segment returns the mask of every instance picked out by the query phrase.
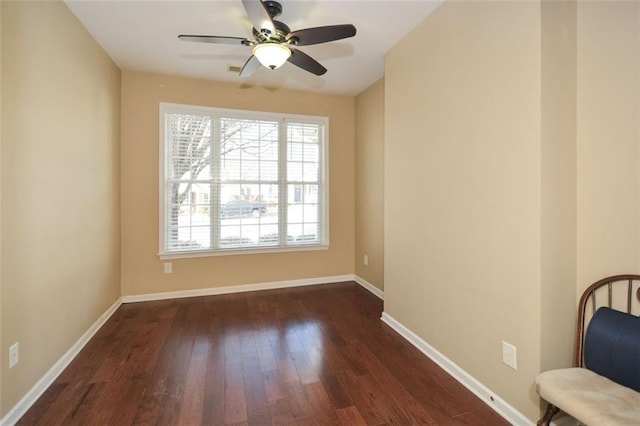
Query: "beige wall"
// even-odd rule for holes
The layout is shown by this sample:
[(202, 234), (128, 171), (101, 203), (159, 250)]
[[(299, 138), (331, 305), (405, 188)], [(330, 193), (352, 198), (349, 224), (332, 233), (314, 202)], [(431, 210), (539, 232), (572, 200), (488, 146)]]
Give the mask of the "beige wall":
[[(380, 79), (355, 98), (355, 120), (356, 136), (355, 140), (356, 210), (355, 249), (355, 274), (384, 291), (384, 152), (384, 80)], [(368, 266), (364, 265), (364, 255), (368, 255)]]
[(640, 272), (639, 203), (640, 168), (639, 159), (639, 87), (640, 71), (639, 58), (640, 44), (639, 4), (635, 2), (580, 2), (578, 10), (577, 73), (578, 100), (577, 105), (578, 165), (578, 295), (592, 282), (608, 275)]
[[(589, 283), (605, 275), (638, 271), (640, 258), (640, 23), (640, 5), (632, 2), (449, 2), (445, 4), (388, 54), (385, 77), (355, 98), (256, 88), (135, 72), (120, 72), (62, 3), (1, 2), (0, 61), (1, 228), (0, 295), (0, 417), (4, 415), (119, 296), (356, 273), (385, 291), (385, 310), (531, 419), (538, 416), (538, 401), (530, 384), (539, 370), (569, 365), (576, 298)], [(173, 260), (174, 274), (163, 274), (158, 251), (158, 102), (166, 102), (330, 116), (330, 202), (331, 248), (326, 251)], [(518, 371), (511, 370), (500, 362), (501, 339), (518, 346)], [(8, 347), (19, 340), (22, 356), (17, 368), (7, 370)], [(362, 265), (362, 255), (369, 254), (370, 267)]]
[[(354, 98), (348, 97), (248, 87), (237, 84), (218, 83), (161, 75), (124, 71), (122, 81), (122, 295), (132, 295), (277, 281), (330, 276), (353, 273), (355, 205), (354, 199)], [(158, 127), (159, 102), (166, 102), (217, 107), (328, 116), (330, 132), (330, 249), (322, 251), (252, 255), (236, 255), (173, 260), (173, 274), (163, 274), (163, 262), (158, 257)]]
[(577, 182), (576, 159), (577, 151), (576, 128), (576, 39), (577, 27), (576, 23), (577, 5), (576, 1), (541, 1), (542, 32), (541, 57), (542, 81), (541, 163), (542, 177), (541, 212), (541, 279), (540, 283), (541, 305), (541, 345), (540, 350), (541, 362), (540, 369), (545, 370), (571, 366), (573, 358), (573, 342), (575, 330), (576, 306), (576, 246)]
[[(576, 300), (588, 284), (603, 276), (621, 273), (638, 273), (640, 256), (640, 129), (640, 4), (633, 2), (541, 2), (499, 3), (447, 2), (387, 55), (385, 89), (385, 311), (422, 337), (532, 420), (538, 416), (538, 400), (530, 384), (538, 371), (571, 365)], [(518, 346), (518, 371), (510, 370), (500, 363), (500, 341), (504, 339)], [(414, 211), (399, 208), (409, 198), (420, 207)]]
[[(385, 311), (531, 419), (538, 415), (538, 402), (531, 384), (539, 369), (540, 325), (540, 204), (541, 192), (540, 123), (541, 119), (540, 8), (537, 2), (446, 2), (388, 53), (386, 60), (385, 99)], [(501, 340), (512, 343), (518, 348), (518, 371), (501, 363)]]
[(20, 363), (10, 371), (4, 357), (2, 363), (2, 404), (0, 415), (4, 416), (19, 400), (119, 297), (120, 263), (119, 147), (120, 71), (95, 42), (62, 2), (3, 2), (2, 9), (2, 192), (2, 342), (0, 350), (4, 356), (13, 342), (20, 342)]

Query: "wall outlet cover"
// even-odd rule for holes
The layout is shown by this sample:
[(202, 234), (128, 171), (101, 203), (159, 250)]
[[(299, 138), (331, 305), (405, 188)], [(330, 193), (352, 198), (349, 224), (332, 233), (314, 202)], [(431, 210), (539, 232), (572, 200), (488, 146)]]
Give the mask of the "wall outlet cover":
[(502, 362), (517, 371), (517, 348), (513, 345), (507, 342), (502, 341)]
[(10, 369), (14, 367), (19, 361), (19, 344), (20, 343), (16, 342), (9, 349), (9, 367)]

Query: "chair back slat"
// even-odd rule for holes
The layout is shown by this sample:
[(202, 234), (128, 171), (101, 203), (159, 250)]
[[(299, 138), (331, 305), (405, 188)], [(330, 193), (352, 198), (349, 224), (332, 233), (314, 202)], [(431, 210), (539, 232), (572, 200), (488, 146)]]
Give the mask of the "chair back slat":
[(611, 308), (612, 306), (612, 284), (610, 281), (607, 285), (608, 289), (608, 307)]

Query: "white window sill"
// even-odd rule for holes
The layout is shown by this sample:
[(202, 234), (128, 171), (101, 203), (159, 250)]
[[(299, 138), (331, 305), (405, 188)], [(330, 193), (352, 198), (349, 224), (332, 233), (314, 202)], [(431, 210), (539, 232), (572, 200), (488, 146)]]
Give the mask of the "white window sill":
[(297, 252), (304, 251), (312, 251), (327, 250), (330, 245), (302, 245), (298, 246), (277, 247), (269, 248), (245, 248), (231, 249), (209, 250), (196, 250), (177, 252), (169, 252), (159, 253), (158, 256), (161, 260), (188, 258), (211, 257), (219, 256), (260, 254), (277, 253)]

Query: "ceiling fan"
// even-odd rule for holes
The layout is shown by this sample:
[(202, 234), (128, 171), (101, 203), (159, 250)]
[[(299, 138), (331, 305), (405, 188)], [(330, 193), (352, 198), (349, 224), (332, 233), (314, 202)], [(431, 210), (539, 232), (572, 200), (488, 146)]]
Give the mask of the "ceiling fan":
[(178, 35), (179, 40), (219, 44), (227, 44), (248, 46), (253, 48), (252, 54), (241, 69), (240, 77), (249, 77), (262, 65), (273, 70), (279, 68), (287, 61), (303, 69), (316, 75), (322, 75), (326, 73), (327, 69), (314, 59), (295, 47), (318, 44), (356, 36), (356, 28), (350, 24), (326, 26), (291, 31), (287, 25), (274, 19), (282, 13), (282, 5), (276, 1), (268, 0), (241, 0), (253, 27), (253, 39), (237, 37), (202, 35)]

